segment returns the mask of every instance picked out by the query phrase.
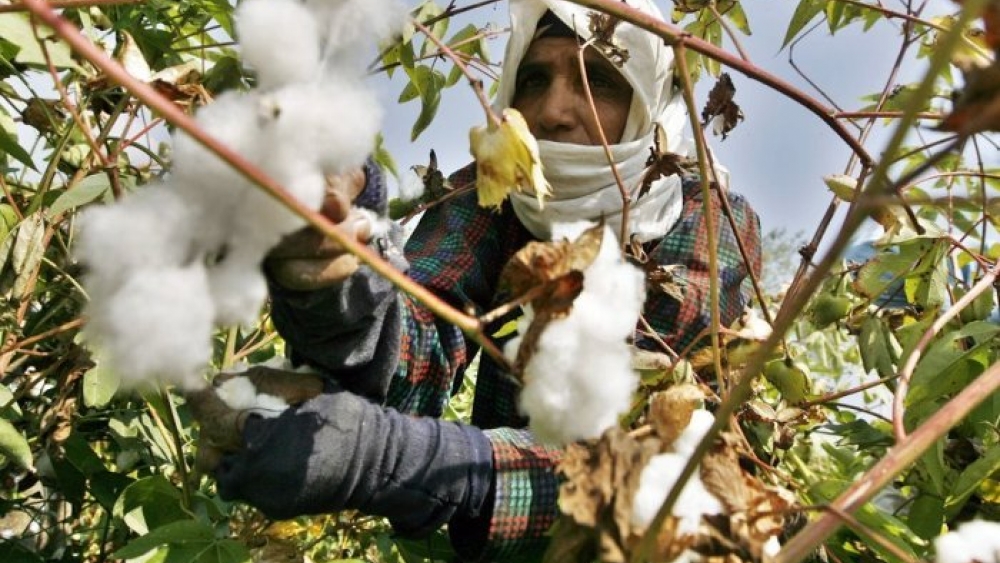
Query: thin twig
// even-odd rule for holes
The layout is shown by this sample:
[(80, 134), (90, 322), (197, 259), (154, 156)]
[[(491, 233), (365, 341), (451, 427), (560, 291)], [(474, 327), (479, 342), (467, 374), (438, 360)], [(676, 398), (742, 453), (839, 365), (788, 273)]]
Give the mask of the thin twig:
[[(729, 24), (718, 10), (714, 0), (709, 2), (708, 7), (713, 15), (733, 44), (742, 59), (747, 62), (751, 62), (750, 58), (733, 30)], [(733, 6), (737, 5), (735, 2)]]

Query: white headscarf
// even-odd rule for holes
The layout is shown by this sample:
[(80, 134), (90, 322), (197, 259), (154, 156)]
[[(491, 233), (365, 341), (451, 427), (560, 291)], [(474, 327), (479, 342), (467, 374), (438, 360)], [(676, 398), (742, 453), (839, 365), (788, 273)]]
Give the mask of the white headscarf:
[[(654, 124), (658, 123), (666, 134), (668, 152), (687, 154), (692, 141), (683, 137), (688, 118), (682, 97), (672, 89), (673, 52), (659, 38), (626, 22), (621, 22), (614, 32), (615, 43), (628, 51), (629, 58), (619, 70), (633, 88), (633, 96), (627, 121), (620, 143), (611, 146), (613, 158), (632, 201), (628, 224), (630, 233), (645, 242), (663, 236), (679, 218), (682, 205), (681, 182), (677, 175), (657, 180), (643, 197), (637, 200), (655, 134)], [(538, 141), (544, 173), (555, 194), (540, 207), (533, 193), (511, 192), (513, 208), (521, 221), (538, 239), (550, 240), (552, 223), (603, 219), (619, 235), (621, 228), (622, 196), (609, 167), (603, 147)], [(588, 8), (560, 0), (510, 0), (511, 34), (507, 45), (495, 106), (499, 109), (508, 108), (513, 101), (517, 70), (536, 32), (537, 23), (548, 10), (584, 39), (590, 38)], [(651, 0), (627, 0), (628, 5), (662, 19), (661, 13)]]

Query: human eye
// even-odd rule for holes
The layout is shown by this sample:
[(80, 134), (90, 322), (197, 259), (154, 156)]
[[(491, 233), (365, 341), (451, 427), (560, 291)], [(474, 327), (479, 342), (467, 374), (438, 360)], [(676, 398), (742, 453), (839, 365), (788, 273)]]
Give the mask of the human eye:
[(533, 91), (544, 90), (547, 86), (549, 82), (549, 78), (548, 74), (544, 69), (534, 66), (529, 66), (520, 68), (517, 74), (515, 83), (517, 95), (521, 95), (528, 92)]
[(617, 73), (598, 67), (591, 67), (587, 69), (587, 82), (590, 89), (595, 92), (612, 93), (620, 91), (626, 88), (628, 84), (624, 84), (624, 79), (620, 77)]

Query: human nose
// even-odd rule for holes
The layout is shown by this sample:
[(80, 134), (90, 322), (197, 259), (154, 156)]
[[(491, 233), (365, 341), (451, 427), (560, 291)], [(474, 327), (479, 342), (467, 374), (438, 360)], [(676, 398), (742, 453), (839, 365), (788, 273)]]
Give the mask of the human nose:
[(570, 86), (559, 81), (554, 81), (547, 90), (541, 101), (537, 117), (537, 125), (536, 137), (547, 140), (559, 141), (570, 132), (574, 131), (579, 124), (579, 97)]

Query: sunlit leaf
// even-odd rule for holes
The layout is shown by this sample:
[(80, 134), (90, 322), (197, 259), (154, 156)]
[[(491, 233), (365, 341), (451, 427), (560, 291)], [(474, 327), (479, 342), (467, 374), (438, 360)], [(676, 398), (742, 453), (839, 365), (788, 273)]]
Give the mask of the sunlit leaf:
[(92, 202), (110, 192), (110, 181), (105, 173), (99, 173), (88, 176), (75, 185), (64, 191), (46, 211), (46, 218), (51, 220), (61, 214)]
[(0, 127), (0, 165), (4, 165), (2, 159), (4, 155), (8, 155), (33, 170), (37, 170), (29, 153), (19, 145), (15, 137), (8, 133), (4, 128)]
[(184, 520), (165, 525), (135, 539), (111, 555), (116, 559), (134, 559), (156, 549), (165, 550), (164, 563), (242, 563), (250, 560), (250, 554), (244, 545), (233, 540), (216, 538), (214, 529), (208, 524), (192, 520)]
[(113, 514), (117, 518), (121, 518), (132, 531), (138, 534), (145, 534), (155, 529), (170, 523), (185, 520), (188, 516), (181, 503), (180, 491), (164, 477), (156, 475), (142, 479), (127, 487), (115, 503)]
[(34, 468), (32, 453), (26, 437), (5, 418), (0, 418), (0, 456), (13, 462), (23, 468), (30, 469)]
[[(996, 355), (994, 338), (1000, 331), (1000, 325), (987, 322), (975, 322), (943, 336), (927, 350), (913, 374), (910, 391), (906, 398), (906, 404), (911, 405), (954, 393), (962, 389), (994, 361)], [(975, 344), (969, 344), (966, 339), (971, 339)]]
[(787, 29), (782, 44), (782, 49), (786, 47), (812, 20), (824, 10), (826, 3), (820, 0), (800, 0)]

